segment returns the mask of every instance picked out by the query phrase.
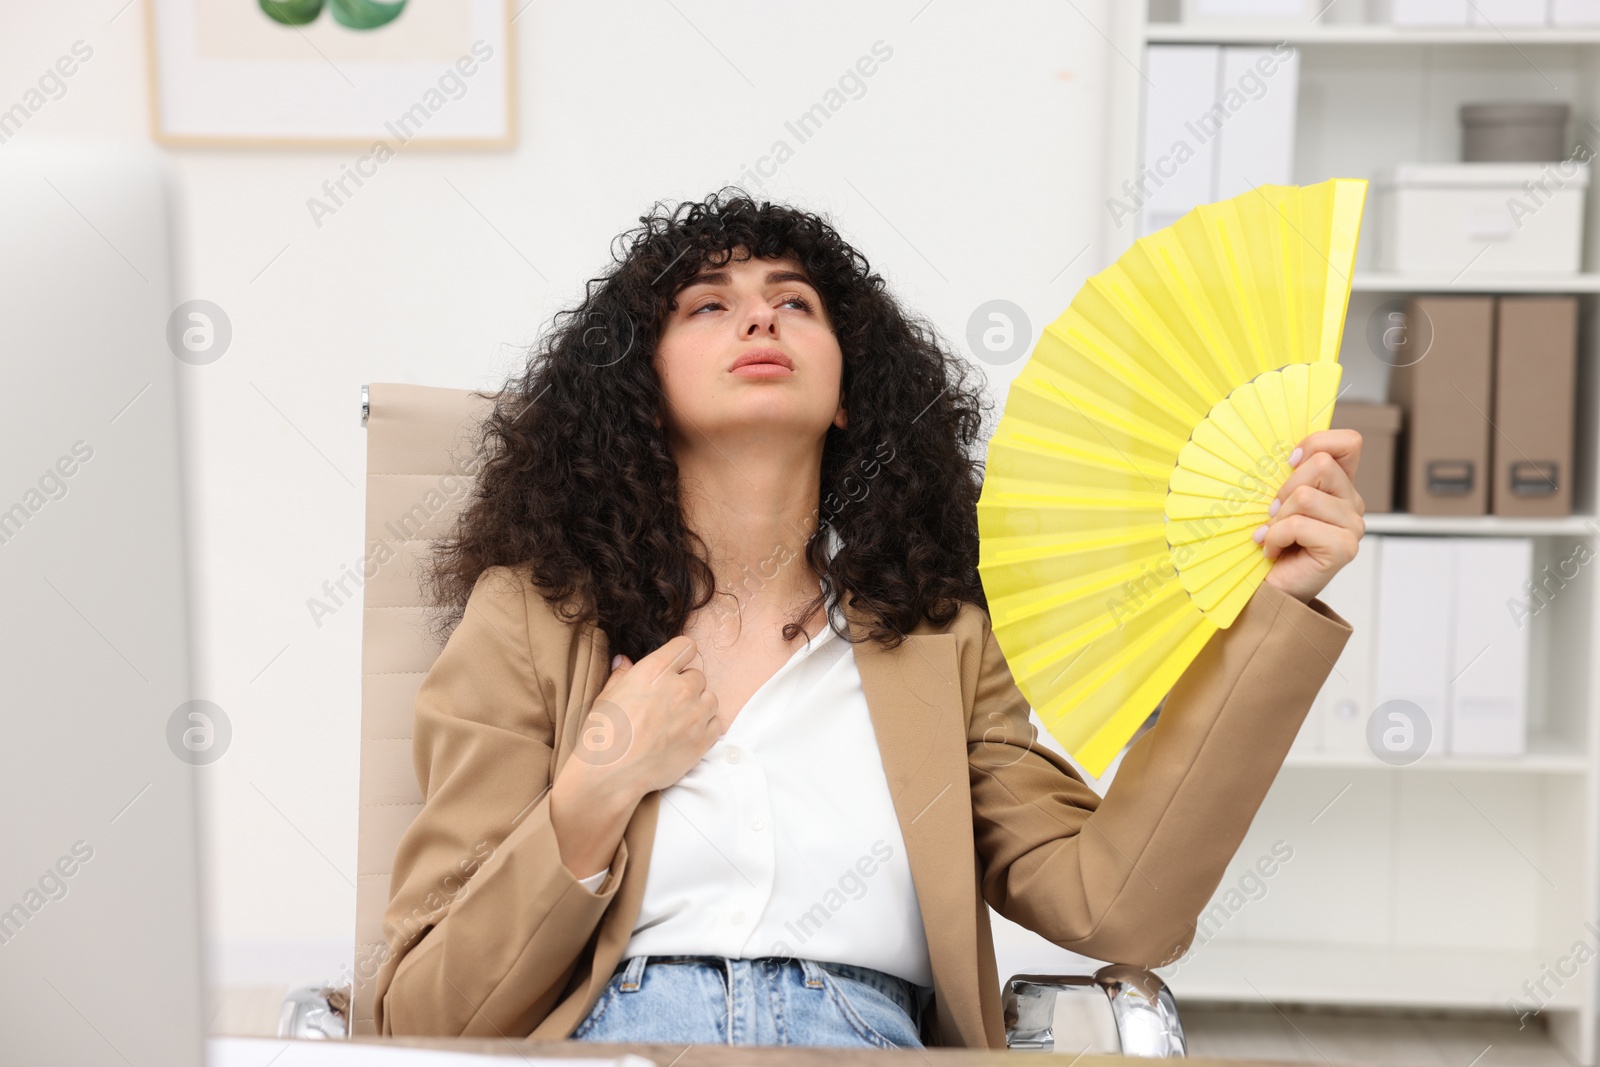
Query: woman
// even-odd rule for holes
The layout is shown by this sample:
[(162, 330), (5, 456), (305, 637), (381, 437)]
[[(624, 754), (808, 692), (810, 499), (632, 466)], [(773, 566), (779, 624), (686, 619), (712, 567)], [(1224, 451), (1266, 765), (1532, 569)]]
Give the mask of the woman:
[(379, 1032), (695, 1043), (1005, 1047), (988, 907), (1065, 947), (1097, 958), (1157, 967), (1180, 956), (1351, 627), (1314, 596), (1356, 552), (1365, 508), (1352, 486), (1360, 436), (1338, 429), (1307, 436), (1260, 539), (1276, 566), (1233, 625), (1213, 638), (1164, 701), (1158, 723), (1131, 747), (1103, 801), (1058, 755), (1033, 743), (1027, 709), (994, 640), (976, 567), (985, 395), (927, 324), (902, 310), (859, 254), (817, 215), (721, 194), (643, 218), (608, 271), (496, 400), (475, 495), (426, 575), (448, 640), (417, 694), (414, 752), (425, 803), (397, 849), (374, 1009)]

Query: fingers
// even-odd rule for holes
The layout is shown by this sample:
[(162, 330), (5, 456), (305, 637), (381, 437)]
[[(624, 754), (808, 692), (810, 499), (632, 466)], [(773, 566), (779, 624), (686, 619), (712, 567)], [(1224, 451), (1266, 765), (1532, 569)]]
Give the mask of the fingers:
[[(653, 682), (666, 675), (680, 672), (697, 658), (699, 654), (698, 648), (694, 641), (685, 635), (679, 635), (647, 656), (646, 661), (662, 656), (661, 669), (650, 678)], [(670, 655), (662, 655), (670, 650)], [(642, 665), (643, 661), (635, 666)]]
[(679, 672), (679, 676), (686, 682), (690, 692), (697, 694), (707, 692), (706, 685), (706, 678), (703, 672), (691, 667), (687, 667)]
[(711, 732), (713, 741), (727, 732), (728, 725), (722, 721), (719, 709), (719, 704), (714, 693), (707, 689), (699, 698), (706, 717), (703, 721), (702, 726)]
[(1359, 432), (1349, 428), (1334, 428), (1309, 434), (1298, 444), (1302, 454), (1301, 463), (1294, 468), (1297, 474), (1315, 453), (1322, 452), (1327, 453), (1343, 471), (1348, 479), (1353, 480), (1359, 467), (1361, 455), (1362, 439)]
[[(1354, 546), (1365, 532), (1364, 505), (1344, 469), (1328, 452), (1316, 452), (1302, 462), (1277, 496), (1281, 504), (1261, 540), (1266, 558), (1273, 561), (1286, 549), (1296, 543), (1302, 544), (1321, 560), (1341, 565), (1354, 555)], [(1348, 558), (1334, 550), (1334, 540), (1347, 541), (1351, 547)]]
[[(1355, 465), (1345, 466), (1350, 457), (1347, 452), (1343, 459), (1327, 451), (1321, 450), (1307, 453), (1276, 493), (1275, 498), (1281, 505), (1286, 506), (1290, 497), (1304, 485), (1349, 502), (1356, 515), (1363, 515), (1365, 510), (1364, 502), (1355, 489), (1352, 476)], [(1318, 439), (1321, 434), (1312, 434), (1305, 439), (1309, 442)], [(1359, 434), (1355, 435), (1358, 442), (1356, 447), (1359, 452)], [(1355, 434), (1351, 431), (1328, 431)]]
[(1351, 530), (1359, 537), (1365, 530), (1364, 519), (1355, 502), (1338, 495), (1322, 490), (1311, 484), (1303, 484), (1289, 493), (1273, 518), (1269, 520), (1269, 527), (1280, 523), (1293, 515), (1302, 515)]
[(1275, 560), (1285, 551), (1296, 544), (1302, 547), (1327, 568), (1338, 569), (1350, 561), (1356, 554), (1359, 536), (1354, 530), (1303, 514), (1295, 514), (1269, 525), (1263, 542), (1264, 554), (1268, 560)]

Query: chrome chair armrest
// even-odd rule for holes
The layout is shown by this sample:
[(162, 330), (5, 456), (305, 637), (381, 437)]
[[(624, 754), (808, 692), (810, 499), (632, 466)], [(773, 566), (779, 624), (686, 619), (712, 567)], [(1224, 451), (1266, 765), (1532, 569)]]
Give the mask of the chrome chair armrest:
[(1106, 965), (1090, 975), (1013, 975), (1005, 984), (1002, 997), (1008, 1049), (1079, 1054), (1083, 1052), (1164, 1058), (1186, 1057), (1186, 1043), (1174, 996), (1159, 976), (1145, 969), (1126, 965)]
[(350, 989), (346, 987), (307, 985), (290, 989), (282, 1002), (277, 1036), (285, 1038), (342, 1039), (348, 1036), (347, 1018), (350, 1001)]

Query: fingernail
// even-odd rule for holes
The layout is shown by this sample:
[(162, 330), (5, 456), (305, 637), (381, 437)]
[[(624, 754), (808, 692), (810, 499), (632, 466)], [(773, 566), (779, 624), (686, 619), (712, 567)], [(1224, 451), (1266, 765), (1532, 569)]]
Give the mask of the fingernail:
[(1281, 507), (1281, 501), (1274, 499), (1269, 506), (1269, 516), (1275, 517)]
[(620, 665), (623, 658), (621, 654), (616, 654), (611, 661), (611, 668), (614, 670)]
[(1296, 466), (1301, 459), (1303, 454), (1302, 448), (1298, 447), (1290, 454), (1287, 462), (1290, 467)]
[(1268, 525), (1261, 525), (1253, 532), (1253, 540), (1258, 544), (1263, 543), (1268, 529)]

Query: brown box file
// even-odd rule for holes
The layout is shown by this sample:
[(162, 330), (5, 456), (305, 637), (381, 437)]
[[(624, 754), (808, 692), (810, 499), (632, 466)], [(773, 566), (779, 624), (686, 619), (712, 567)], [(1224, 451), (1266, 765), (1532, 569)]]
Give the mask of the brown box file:
[(1424, 354), (1408, 365), (1394, 367), (1390, 378), (1389, 398), (1403, 410), (1399, 499), (1401, 509), (1417, 515), (1450, 516), (1484, 515), (1488, 513), (1493, 325), (1496, 301), (1490, 296), (1417, 296), (1408, 301), (1408, 326), (1415, 349)]
[(1355, 489), (1362, 499), (1367, 513), (1385, 513), (1393, 511), (1397, 436), (1401, 423), (1401, 412), (1398, 405), (1348, 400), (1336, 401), (1331, 419), (1330, 428), (1348, 428), (1356, 430), (1362, 437), (1361, 458), (1354, 482)]
[(1499, 298), (1497, 313), (1493, 419), (1491, 509), (1495, 516), (1568, 516), (1572, 510), (1577, 328), (1577, 298), (1573, 296), (1507, 296)]

